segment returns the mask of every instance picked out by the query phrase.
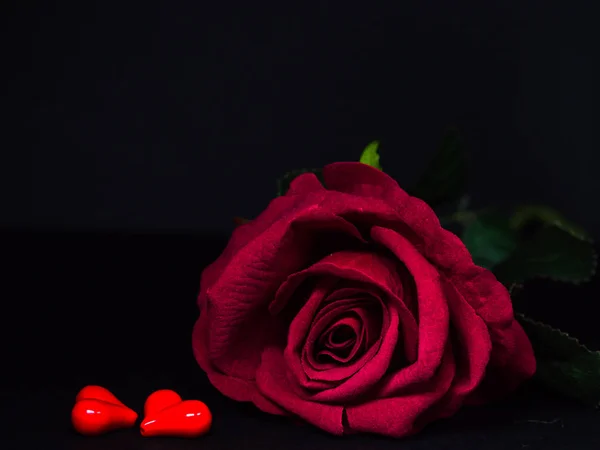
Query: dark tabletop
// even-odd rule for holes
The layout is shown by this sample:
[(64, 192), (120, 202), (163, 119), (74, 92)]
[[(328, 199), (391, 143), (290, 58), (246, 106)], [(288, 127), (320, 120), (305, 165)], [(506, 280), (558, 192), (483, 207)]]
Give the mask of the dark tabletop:
[[(333, 437), (311, 427), (259, 412), (253, 406), (234, 402), (224, 397), (211, 386), (191, 355), (190, 332), (197, 315), (195, 302), (201, 269), (216, 257), (225, 243), (225, 237), (164, 234), (149, 235), (76, 233), (41, 233), (5, 231), (1, 238), (4, 271), (3, 286), (2, 343), (0, 397), (0, 448), (115, 449), (164, 449), (193, 448), (216, 449), (275, 448), (300, 449), (493, 449), (600, 449), (600, 413), (548, 393), (530, 384), (502, 403), (464, 410), (455, 417), (429, 426), (420, 435), (400, 441), (370, 436)], [(93, 438), (80, 437), (71, 430), (70, 413), (77, 391), (86, 384), (99, 384), (108, 388), (125, 403), (140, 413), (147, 395), (156, 389), (169, 388), (178, 391), (184, 399), (199, 399), (210, 405), (214, 418), (214, 425), (209, 435), (195, 440), (164, 438), (142, 438), (136, 428)], [(568, 296), (598, 292), (596, 283), (579, 291), (549, 288), (543, 295)], [(565, 325), (594, 338), (593, 319), (585, 318)], [(555, 300), (552, 305), (555, 316), (560, 316), (560, 307)]]

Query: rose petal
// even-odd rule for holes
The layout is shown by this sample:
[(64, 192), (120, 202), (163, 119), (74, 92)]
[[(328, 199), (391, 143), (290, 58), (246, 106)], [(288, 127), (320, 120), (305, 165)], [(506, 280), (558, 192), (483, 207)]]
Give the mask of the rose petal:
[(355, 163), (337, 163), (324, 168), (325, 183), (329, 189), (360, 196), (372, 203), (376, 197), (394, 206), (399, 219), (395, 221), (389, 211), (383, 209), (378, 213), (364, 206), (358, 201), (348, 201), (348, 212), (336, 211), (337, 215), (348, 216), (349, 211), (361, 209), (362, 218), (372, 224), (383, 223), (399, 231), (405, 231), (407, 226), (412, 232), (406, 235), (425, 257), (430, 260), (445, 273), (488, 326), (492, 340), (489, 374), (497, 373), (503, 380), (496, 389), (488, 389), (487, 395), (500, 396), (513, 389), (535, 373), (536, 366), (534, 354), (528, 339), (514, 318), (510, 298), (507, 291), (488, 270), (475, 265), (463, 242), (454, 234), (442, 228), (435, 213), (424, 201), (407, 195), (394, 180), (379, 170)]
[[(306, 330), (309, 325), (307, 318), (314, 316), (317, 306), (314, 302), (308, 302), (291, 324), (285, 353), (285, 359), (293, 377), (298, 383), (297, 394), (315, 401), (340, 401), (356, 399), (356, 397), (367, 390), (381, 378), (385, 372), (393, 355), (397, 342), (399, 325), (398, 308), (392, 308), (389, 312), (389, 321), (383, 320), (381, 345), (372, 347), (363, 358), (351, 367), (355, 368), (364, 362), (364, 365), (358, 374), (346, 380), (335, 378), (334, 386), (331, 386), (331, 382), (314, 380), (309, 379), (306, 374), (310, 369), (301, 363), (301, 349), (305, 343)], [(344, 368), (341, 374), (330, 370), (328, 380), (335, 376), (340, 377), (348, 374)], [(325, 308), (335, 308), (336, 303), (329, 303)], [(323, 378), (323, 374), (317, 375), (312, 372), (312, 376)], [(333, 274), (328, 270), (327, 274)]]
[[(401, 229), (391, 226), (397, 231), (402, 231), (408, 227), (413, 232), (407, 238), (413, 242), (426, 257), (433, 260), (437, 266), (444, 268), (452, 268), (458, 271), (467, 269), (473, 265), (471, 256), (462, 242), (457, 236), (441, 227), (438, 217), (428, 204), (418, 198), (409, 196), (398, 184), (393, 178), (381, 171), (369, 166), (358, 163), (335, 163), (324, 167), (323, 175), (327, 188), (357, 197), (362, 197), (371, 201), (378, 199), (382, 200), (389, 205), (394, 205), (394, 210), (398, 215), (396, 225)], [(386, 209), (381, 209), (379, 219), (390, 219), (389, 213), (381, 214)], [(356, 210), (359, 201), (349, 202), (350, 207)], [(378, 226), (378, 221), (370, 218), (370, 223)], [(387, 227), (391, 224), (379, 224)]]
[(224, 251), (217, 260), (203, 270), (201, 277), (201, 287), (198, 302), (201, 309), (206, 300), (206, 293), (218, 279), (233, 257), (244, 247), (249, 243), (264, 233), (276, 222), (288, 222), (292, 218), (291, 214), (296, 214), (308, 207), (319, 202), (319, 198), (315, 196), (297, 197), (278, 197), (272, 200), (267, 207), (257, 218), (235, 228)]
[(451, 384), (455, 374), (455, 365), (451, 345), (447, 344), (445, 347), (438, 371), (429, 379), (424, 382), (417, 391), (408, 392), (399, 397), (385, 398), (376, 397), (376, 399), (356, 406), (350, 406), (346, 409), (346, 413), (350, 430), (356, 432), (374, 433), (397, 438), (412, 434), (420, 430), (428, 421), (419, 419), (445, 395)]
[[(312, 347), (315, 337), (308, 336), (308, 326), (299, 327), (299, 324), (307, 324), (303, 318), (312, 313), (314, 317), (316, 306), (310, 301), (298, 316), (301, 319), (292, 321), (287, 345), (284, 352), (284, 356), (290, 370), (297, 382), (299, 388), (309, 391), (316, 391), (330, 388), (339, 384), (364, 366), (366, 362), (370, 360), (377, 351), (379, 346), (374, 345), (370, 348), (356, 361), (350, 365), (341, 367), (332, 363), (329, 370), (322, 366), (322, 370), (316, 370), (313, 366), (316, 362), (308, 360), (307, 349)], [(380, 333), (389, 326), (389, 320), (387, 312), (385, 312)], [(310, 333), (314, 333), (315, 327), (318, 331), (327, 325), (317, 323), (310, 327)], [(347, 300), (348, 305), (350, 308), (355, 300)]]
[(345, 234), (356, 240), (362, 239), (353, 226), (339, 217), (332, 216), (317, 209), (300, 212), (296, 217), (285, 217), (271, 226), (267, 235), (252, 241), (242, 248), (223, 270), (219, 278), (206, 293), (207, 301), (210, 307), (203, 310), (200, 314), (210, 314), (211, 334), (207, 344), (210, 360), (223, 372), (239, 378), (252, 379), (259, 363), (261, 349), (276, 336), (272, 333), (277, 321), (267, 313), (268, 305), (276, 290), (290, 273), (294, 273), (314, 257), (314, 248), (315, 236), (331, 231), (336, 235)]
[[(321, 309), (316, 317), (313, 325), (310, 330), (306, 343), (317, 342), (334, 328), (339, 325), (344, 323), (343, 320), (348, 320), (348, 316), (351, 312), (355, 319), (360, 320), (358, 329), (353, 326), (355, 333), (355, 342), (359, 344), (363, 341), (365, 334), (364, 327), (377, 328), (378, 333), (371, 333), (374, 339), (369, 343), (371, 344), (377, 340), (381, 334), (382, 313), (386, 309), (381, 300), (377, 295), (370, 298), (340, 300), (336, 302), (327, 304)], [(375, 320), (375, 324), (371, 324), (376, 317), (372, 317), (372, 314), (376, 314), (380, 320)], [(343, 322), (335, 321), (336, 318), (341, 319)], [(378, 309), (377, 313), (374, 309)], [(304, 348), (308, 348), (307, 344)]]
[(414, 277), (418, 297), (419, 313), (419, 323), (418, 336), (419, 342), (418, 357), (415, 363), (408, 366), (389, 376), (381, 386), (378, 396), (386, 397), (399, 395), (406, 392), (407, 387), (421, 383), (433, 377), (434, 373), (439, 368), (448, 338), (449, 322), (449, 311), (442, 287), (439, 273), (415, 248), (408, 240), (401, 235), (391, 230), (379, 227), (373, 227), (371, 234), (374, 241), (383, 245), (389, 249), (403, 262)]
[(320, 339), (318, 345), (334, 352), (341, 350), (347, 350), (352, 348), (358, 340), (359, 343), (364, 337), (364, 333), (362, 325), (357, 323), (352, 323), (346, 324), (344, 320), (351, 320), (351, 318), (341, 320), (337, 323), (331, 325), (323, 334), (323, 338)]
[(232, 377), (222, 373), (212, 365), (207, 353), (206, 348), (207, 334), (210, 329), (210, 325), (207, 321), (207, 315), (201, 315), (194, 326), (192, 339), (193, 345), (193, 353), (200, 366), (207, 375), (212, 385), (216, 388), (223, 394), (237, 401), (251, 401), (260, 409), (265, 412), (273, 414), (282, 415), (286, 412), (262, 395), (254, 382)]
[(257, 373), (256, 383), (259, 389), (265, 396), (285, 410), (330, 433), (337, 435), (343, 435), (343, 426), (342, 421), (343, 407), (318, 403), (304, 399), (296, 395), (294, 386), (290, 382), (285, 369), (286, 365), (281, 350), (275, 347), (267, 347), (262, 354), (262, 361)]
[[(329, 255), (304, 270), (291, 275), (279, 288), (269, 308), (272, 314), (276, 314), (281, 311), (295, 293), (300, 285), (310, 276), (328, 275), (328, 270), (340, 279), (356, 280), (383, 288), (392, 293), (401, 292), (402, 286), (396, 274), (396, 268), (393, 262), (389, 260), (367, 251), (341, 251)], [(351, 278), (340, 274), (344, 272), (352, 275)]]
[(415, 318), (404, 302), (394, 292), (402, 292), (401, 282), (397, 275), (397, 264), (384, 257), (371, 252), (345, 251), (335, 253), (327, 257), (310, 267), (289, 277), (282, 285), (275, 296), (274, 303), (288, 302), (294, 293), (305, 280), (311, 277), (330, 276), (349, 281), (363, 283), (371, 289), (379, 289), (389, 301), (387, 307), (394, 307), (401, 320), (406, 357), (410, 362), (416, 358), (417, 344), (417, 324)]
[(382, 336), (380, 345), (378, 347), (372, 346), (377, 350), (369, 360), (365, 362), (364, 366), (352, 376), (338, 385), (322, 391), (313, 393), (306, 395), (306, 398), (318, 402), (356, 402), (367, 392), (371, 390), (383, 377), (388, 369), (397, 346), (400, 323), (397, 309), (389, 308), (389, 325), (384, 324), (385, 328)]
[(325, 303), (328, 303), (343, 300), (350, 300), (354, 299), (361, 300), (370, 298), (373, 294), (373, 286), (370, 286), (365, 283), (353, 282), (349, 280), (340, 280), (337, 285), (333, 288), (331, 292), (324, 300)]
[(515, 318), (509, 293), (503, 285), (497, 281), (492, 273), (485, 269), (474, 266), (469, 272), (452, 274), (449, 278), (449, 282), (455, 287), (457, 291), (487, 325), (492, 345), (490, 358), (485, 377), (480, 387), (468, 400), (473, 403), (485, 402), (502, 397), (512, 391), (526, 380), (532, 377), (536, 370), (536, 361), (530, 341)]
[(317, 192), (317, 193), (322, 192), (326, 190), (322, 185), (314, 173), (307, 173), (299, 175), (293, 179), (285, 196), (304, 195)]
[[(304, 346), (304, 342), (317, 312), (324, 298), (336, 281), (333, 277), (323, 277), (316, 285), (306, 304), (300, 310), (289, 326), (287, 345), (285, 349), (286, 364), (292, 373), (300, 383), (307, 380), (306, 374), (299, 357)], [(324, 387), (319, 384), (318, 387)]]
[(322, 333), (327, 335), (326, 341), (328, 345), (324, 346), (322, 338), (316, 344), (322, 348), (319, 352), (317, 356), (322, 355), (326, 355), (338, 362), (345, 363), (351, 360), (356, 354), (362, 345), (362, 331), (363, 325), (361, 320), (365, 320), (361, 310), (353, 311), (349, 315), (340, 319), (335, 323), (331, 325), (329, 329), (326, 330)]
[[(377, 299), (381, 305), (384, 315), (387, 314), (386, 307), (381, 297), (380, 293), (371, 286), (369, 292), (369, 286), (365, 283), (355, 282), (351, 282), (347, 280), (343, 280), (343, 284), (357, 287), (334, 288), (330, 294), (324, 299), (324, 303), (338, 301), (363, 300), (367, 302), (370, 300)], [(381, 327), (375, 321), (365, 321), (366, 326), (362, 328), (363, 335), (362, 339), (366, 342), (375, 342), (381, 335)], [(414, 340), (414, 351), (416, 354), (416, 340)], [(412, 354), (412, 346), (408, 352)]]
[[(340, 367), (340, 364), (334, 362), (324, 363), (318, 359), (318, 354), (324, 351), (330, 351), (333, 361), (344, 362), (350, 361), (357, 352), (362, 343), (359, 336), (362, 332), (361, 318), (357, 314), (356, 307), (352, 311), (341, 313), (337, 310), (323, 316), (318, 315), (305, 340), (302, 351), (302, 359), (306, 366), (313, 369), (318, 372), (333, 367)], [(351, 328), (355, 336), (348, 342), (352, 345), (347, 348), (346, 355), (342, 356), (335, 353), (335, 350), (319, 345), (322, 338), (323, 331), (327, 326), (347, 326)], [(338, 320), (332, 325), (331, 320)], [(341, 319), (340, 314), (346, 314)]]
[(507, 329), (492, 334), (492, 351), (490, 361), (487, 368), (486, 375), (483, 381), (467, 400), (467, 404), (481, 404), (500, 398), (513, 391), (520, 385), (534, 375), (536, 370), (536, 362), (531, 344), (526, 334), (516, 319)]
[(467, 396), (480, 385), (486, 374), (492, 346), (488, 330), (484, 321), (477, 315), (473, 309), (447, 280), (443, 280), (442, 284), (449, 307), (452, 327), (451, 331), (456, 339), (453, 348), (457, 369), (452, 385), (443, 400), (436, 407), (435, 418), (449, 416), (455, 413), (462, 404)]
[[(331, 382), (334, 385), (339, 384), (360, 370), (367, 362), (371, 360), (380, 347), (378, 343), (389, 325), (389, 316), (380, 300), (378, 306), (380, 310), (379, 333), (372, 342), (365, 342), (364, 353), (355, 361), (346, 365), (332, 363), (328, 365), (317, 363), (313, 357), (313, 348), (314, 342), (331, 320), (347, 308), (352, 308), (359, 316), (364, 310), (364, 303), (356, 300), (341, 301), (327, 305), (319, 314), (318, 318), (311, 329), (305, 343), (301, 358), (303, 369), (310, 382), (303, 378), (299, 378), (301, 386), (312, 390), (318, 387), (332, 387)], [(297, 353), (286, 352), (286, 359), (291, 365), (297, 358)], [(346, 362), (349, 362), (355, 356), (362, 341), (358, 341)], [(362, 321), (371, 320), (363, 314)], [(328, 384), (313, 383), (313, 381), (322, 381)]]
[(323, 170), (323, 176), (328, 190), (337, 191), (355, 196), (388, 200), (390, 204), (400, 206), (409, 198), (408, 194), (399, 187), (396, 181), (382, 171), (365, 164), (346, 162), (340, 162), (325, 166)]

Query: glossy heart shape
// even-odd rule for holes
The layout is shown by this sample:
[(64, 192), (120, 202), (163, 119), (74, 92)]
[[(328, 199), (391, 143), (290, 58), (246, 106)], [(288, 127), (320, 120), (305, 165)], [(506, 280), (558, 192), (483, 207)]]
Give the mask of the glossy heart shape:
[(182, 401), (178, 394), (170, 390), (161, 390), (155, 392), (148, 397), (144, 407), (145, 417), (140, 427), (141, 434), (146, 437), (163, 436), (194, 438), (205, 434), (210, 430), (212, 423), (212, 415), (206, 404), (197, 400)]
[(100, 386), (87, 386), (80, 391), (76, 397), (76, 402), (71, 413), (71, 418), (72, 424), (75, 430), (82, 435), (93, 436), (102, 434), (114, 430), (132, 427), (135, 423), (138, 416), (136, 412), (126, 406), (120, 401), (108, 390)]
[(84, 399), (92, 399), (99, 400), (117, 405), (125, 406), (122, 402), (107, 389), (101, 386), (95, 385), (90, 385), (83, 387), (79, 392), (76, 397), (76, 402), (80, 401)]
[(154, 416), (166, 408), (182, 402), (182, 398), (175, 391), (164, 389), (153, 392), (147, 399), (144, 406), (144, 417)]

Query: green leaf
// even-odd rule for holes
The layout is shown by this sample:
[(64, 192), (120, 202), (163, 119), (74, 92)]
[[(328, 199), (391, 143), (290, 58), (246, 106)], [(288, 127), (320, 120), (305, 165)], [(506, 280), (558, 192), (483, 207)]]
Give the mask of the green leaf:
[(570, 233), (554, 226), (545, 226), (538, 230), (528, 239), (520, 243), (510, 257), (495, 268), (494, 272), (497, 278), (507, 285), (514, 283), (521, 283), (527, 280), (538, 277), (567, 282), (578, 283), (588, 281), (595, 272), (597, 263), (594, 249), (592, 243), (577, 238)]
[(378, 152), (379, 146), (379, 141), (374, 141), (369, 143), (363, 151), (360, 157), (360, 162), (371, 166), (376, 168), (382, 170), (380, 163), (380, 156)]
[(466, 159), (457, 129), (451, 128), (444, 135), (441, 146), (410, 194), (420, 198), (432, 206), (437, 206), (446, 202), (457, 200), (464, 191), (466, 182)]
[(534, 350), (537, 363), (536, 378), (550, 389), (590, 405), (600, 406), (600, 352), (592, 351), (583, 345), (576, 339), (559, 330), (521, 315), (516, 316), (531, 341)]
[(287, 173), (283, 176), (277, 180), (277, 195), (280, 196), (284, 195), (289, 189), (291, 182), (298, 176), (307, 173), (314, 173), (319, 179), (323, 184), (322, 169), (297, 169), (299, 170), (294, 170)]
[(466, 226), (462, 234), (462, 239), (465, 245), (472, 255), (475, 264), (490, 269), (508, 258), (516, 248), (517, 244), (517, 233), (510, 226), (508, 218), (498, 213), (485, 213), (474, 217)]
[(533, 222), (536, 222), (557, 227), (577, 238), (583, 240), (590, 240), (589, 235), (579, 226), (567, 220), (561, 213), (554, 209), (546, 206), (536, 205), (522, 205), (515, 210), (511, 218), (510, 223), (512, 228), (518, 230), (522, 229)]

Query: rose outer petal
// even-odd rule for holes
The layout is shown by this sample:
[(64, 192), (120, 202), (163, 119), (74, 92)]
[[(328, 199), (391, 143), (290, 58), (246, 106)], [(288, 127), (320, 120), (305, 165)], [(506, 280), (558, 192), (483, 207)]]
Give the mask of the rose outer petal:
[(500, 398), (513, 391), (520, 385), (534, 375), (536, 370), (536, 362), (530, 342), (525, 332), (516, 320), (508, 328), (492, 333), (493, 346), (490, 361), (483, 381), (467, 400), (467, 404), (481, 404)]
[(304, 210), (320, 200), (315, 196), (307, 196), (305, 197), (294, 196), (290, 197), (278, 197), (272, 200), (267, 207), (257, 218), (235, 228), (231, 236), (223, 253), (211, 264), (203, 270), (200, 283), (201, 287), (198, 300), (198, 303), (201, 309), (206, 301), (206, 293), (217, 281), (225, 269), (238, 252), (249, 243), (265, 233), (275, 222), (288, 222), (293, 215)]
[(344, 407), (324, 404), (305, 399), (296, 394), (296, 389), (288, 377), (287, 366), (280, 349), (275, 347), (267, 347), (262, 354), (262, 362), (256, 380), (258, 388), (267, 396), (287, 411), (328, 432), (335, 435), (343, 435), (342, 417)]
[(455, 378), (445, 397), (431, 410), (425, 416), (432, 420), (453, 415), (472, 393), (476, 389), (480, 386), (487, 372), (492, 348), (492, 344), (486, 324), (475, 312), (473, 308), (469, 305), (452, 284), (442, 278), (442, 286), (449, 305), (452, 327), (451, 331), (455, 338), (453, 350), (457, 368)]
[(211, 333), (207, 341), (205, 350), (213, 365), (223, 372), (236, 378), (253, 379), (260, 360), (260, 353), (263, 347), (277, 336), (273, 332), (279, 322), (268, 313), (268, 305), (276, 291), (289, 274), (293, 273), (310, 261), (313, 242), (316, 234), (332, 231), (348, 235), (358, 240), (363, 239), (354, 227), (343, 219), (317, 209), (309, 209), (295, 215), (288, 215), (271, 226), (267, 235), (250, 242), (242, 248), (223, 270), (217, 281), (205, 291), (206, 301), (201, 313), (210, 315)]
[(262, 395), (256, 386), (254, 380), (250, 381), (233, 377), (222, 373), (216, 368), (212, 364), (210, 360), (207, 356), (206, 348), (207, 334), (211, 328), (206, 315), (201, 315), (194, 326), (192, 339), (193, 345), (193, 353), (200, 366), (206, 373), (211, 383), (223, 394), (237, 401), (251, 401), (261, 410), (268, 413), (279, 415), (283, 415), (287, 414), (285, 410), (275, 404)]
[(435, 372), (439, 368), (446, 346), (449, 330), (449, 309), (442, 288), (439, 274), (435, 269), (414, 247), (407, 239), (392, 230), (379, 227), (373, 227), (371, 232), (373, 240), (391, 250), (405, 265), (414, 278), (418, 297), (419, 318), (418, 333), (418, 357), (416, 362), (389, 376), (382, 384), (378, 396), (386, 397), (406, 392), (406, 388), (426, 381), (432, 378)]
[(398, 438), (413, 434), (420, 430), (427, 422), (422, 423), (418, 420), (421, 415), (439, 401), (449, 389), (455, 374), (455, 364), (451, 346), (447, 344), (445, 348), (438, 370), (432, 377), (424, 382), (416, 392), (406, 392), (402, 397), (380, 398), (359, 405), (347, 407), (346, 412), (349, 428), (353, 432), (375, 433)]
[(515, 320), (509, 293), (503, 285), (497, 281), (492, 273), (485, 269), (474, 266), (470, 273), (453, 275), (450, 281), (457, 291), (473, 308), (477, 314), (487, 325), (492, 344), (492, 349), (489, 362), (484, 380), (475, 393), (468, 399), (469, 403), (484, 403), (504, 396), (515, 389), (526, 380), (532, 377), (536, 370), (536, 362), (531, 343), (519, 323)]
[(374, 168), (368, 165), (351, 162), (340, 162), (326, 165), (323, 170), (323, 176), (328, 190), (341, 192), (359, 197), (375, 198), (389, 201), (389, 204), (401, 207), (409, 197), (407, 193), (401, 189), (396, 181), (382, 171)]
[(317, 193), (322, 192), (326, 190), (318, 179), (314, 173), (307, 173), (299, 175), (293, 179), (285, 196), (307, 195), (313, 193)]

